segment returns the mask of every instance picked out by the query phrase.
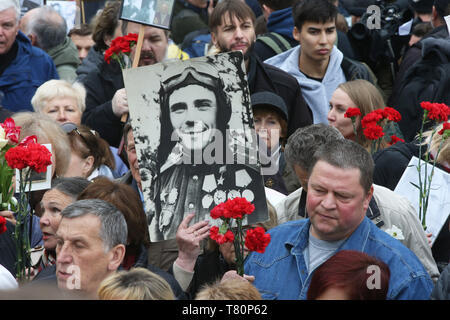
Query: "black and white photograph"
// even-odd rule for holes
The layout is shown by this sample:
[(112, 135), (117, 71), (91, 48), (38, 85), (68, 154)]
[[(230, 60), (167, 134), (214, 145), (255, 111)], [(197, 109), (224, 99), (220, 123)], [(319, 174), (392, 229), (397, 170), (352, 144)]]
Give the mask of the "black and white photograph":
[(76, 2), (74, 1), (54, 1), (48, 0), (45, 4), (49, 5), (55, 10), (66, 20), (67, 26), (67, 30), (71, 30), (75, 25), (76, 13), (77, 9)]
[(170, 28), (171, 15), (175, 0), (123, 0), (121, 9), (120, 18), (121, 19), (137, 23), (166, 29)]
[(267, 206), (261, 168), (258, 157), (257, 140), (254, 126), (248, 86), (242, 52), (231, 52), (182, 61), (169, 61), (150, 66), (124, 70), (124, 80), (127, 93), (132, 127), (138, 156), (142, 188), (148, 220), (151, 241), (160, 241), (174, 238), (178, 227), (185, 216), (191, 213), (196, 213), (192, 223), (208, 219), (211, 225), (218, 225), (222, 222), (210, 218), (210, 211), (218, 204), (236, 197), (244, 197), (255, 205), (255, 211), (244, 219), (243, 224), (249, 225), (268, 220)]

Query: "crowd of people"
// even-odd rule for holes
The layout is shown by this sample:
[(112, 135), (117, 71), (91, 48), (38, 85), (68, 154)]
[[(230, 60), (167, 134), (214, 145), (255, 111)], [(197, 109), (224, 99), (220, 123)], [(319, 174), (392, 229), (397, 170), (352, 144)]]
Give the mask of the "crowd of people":
[[(164, 22), (143, 26), (134, 21), (121, 19), (122, 0), (108, 0), (92, 18), (68, 31), (66, 19), (48, 4), (22, 13), (18, 0), (1, 0), (0, 5), (0, 122), (11, 117), (21, 129), (19, 141), (34, 134), (38, 143), (52, 145), (51, 188), (31, 192), (28, 206), (31, 213), (29, 281), (19, 283), (15, 277), (17, 255), (13, 236), (17, 220), (13, 209), (0, 212), (6, 228), (0, 230), (0, 299), (58, 297), (109, 300), (387, 300), (450, 300), (450, 212), (435, 212), (446, 220), (438, 234), (430, 234), (424, 227), (413, 204), (395, 190), (412, 157), (431, 159), (444, 174), (450, 174), (450, 78), (439, 72), (438, 82), (413, 76), (425, 69), (448, 68), (450, 55), (449, 29), (444, 18), (450, 15), (450, 0), (394, 0), (403, 18), (387, 28), (381, 15), (383, 31), (393, 31), (386, 40), (374, 30), (361, 37), (360, 27), (366, 22), (369, 5), (383, 5), (384, 1), (322, 0), (210, 0), (142, 1), (138, 21), (145, 20), (148, 9), (155, 18), (164, 13)], [(157, 220), (146, 199), (148, 190), (142, 187), (148, 178), (138, 150), (145, 142), (134, 138), (136, 131), (128, 117), (130, 110), (121, 67), (116, 61), (106, 62), (103, 55), (116, 37), (132, 33), (142, 35), (142, 47), (134, 46), (130, 55), (132, 62), (139, 47), (137, 67), (236, 51), (243, 53), (243, 64), (261, 163), (261, 172), (246, 168), (233, 178), (220, 165), (200, 164), (193, 169), (170, 162), (175, 147), (161, 138), (161, 148), (145, 157), (159, 159), (170, 164), (157, 182), (156, 205), (162, 211)], [(205, 149), (213, 140), (192, 142), (199, 127), (226, 130), (232, 108), (225, 102), (219, 77), (197, 71), (194, 66), (160, 84), (166, 89), (161, 100), (162, 129), (172, 132), (182, 129), (190, 133), (178, 141), (184, 153)], [(236, 273), (236, 247), (231, 243), (218, 244), (209, 238), (211, 225), (201, 214), (213, 204), (211, 176), (215, 185), (227, 180), (234, 192), (248, 196), (250, 187), (264, 192), (269, 219), (254, 224), (269, 232), (271, 240), (264, 253), (246, 252), (243, 277)], [(376, 146), (365, 133), (364, 117), (388, 106), (399, 111), (402, 121), (390, 122), (384, 136)], [(443, 104), (443, 121), (422, 123), (424, 101)], [(346, 112), (359, 107), (359, 113), (353, 120)], [(251, 199), (259, 211), (264, 197)], [(167, 6), (174, 6), (169, 24)], [(180, 89), (178, 78), (190, 81)], [(393, 144), (390, 138), (394, 134), (400, 142)]]

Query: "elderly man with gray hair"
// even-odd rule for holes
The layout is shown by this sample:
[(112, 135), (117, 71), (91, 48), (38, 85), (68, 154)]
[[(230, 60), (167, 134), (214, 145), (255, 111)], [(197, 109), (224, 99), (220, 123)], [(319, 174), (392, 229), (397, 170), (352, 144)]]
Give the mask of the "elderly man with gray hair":
[[(401, 232), (401, 236), (397, 230), (396, 238), (416, 254), (434, 282), (438, 279), (439, 273), (424, 231), (415, 210), (407, 199), (382, 186), (373, 184), (373, 196), (370, 200), (366, 215), (376, 226), (392, 235), (396, 226)], [(306, 203), (309, 176), (315, 161), (314, 153), (327, 142), (344, 140), (342, 134), (334, 127), (324, 124), (314, 124), (297, 130), (288, 140), (285, 149), (286, 161), (292, 165), (302, 187), (292, 193), (277, 205), (276, 209), (279, 223), (307, 218)], [(361, 185), (372, 184), (372, 175), (365, 174), (361, 176)]]
[(77, 76), (75, 71), (81, 62), (78, 56), (78, 51), (75, 45), (67, 34), (67, 24), (64, 18), (54, 9), (50, 6), (42, 6), (44, 7), (35, 8), (27, 12), (22, 18), (20, 22), (20, 30), (30, 38), (32, 45), (40, 48), (49, 54), (54, 61), (60, 79), (66, 80), (70, 82), (74, 82)]
[(81, 290), (88, 298), (97, 299), (97, 291), (101, 281), (118, 269), (125, 255), (125, 247), (127, 240), (127, 225), (122, 213), (113, 205), (105, 201), (97, 199), (80, 200), (66, 207), (61, 213), (62, 218), (56, 234), (57, 243), (56, 250), (57, 258), (56, 275), (59, 288), (67, 290)]
[(40, 49), (32, 46), (29, 39), (19, 30), (20, 8), (17, 0), (0, 0), (0, 26), (1, 31), (0, 50), (0, 103), (4, 108), (13, 112), (28, 110), (33, 111), (30, 101), (35, 92), (37, 87), (48, 80), (58, 78), (55, 66), (50, 56)]

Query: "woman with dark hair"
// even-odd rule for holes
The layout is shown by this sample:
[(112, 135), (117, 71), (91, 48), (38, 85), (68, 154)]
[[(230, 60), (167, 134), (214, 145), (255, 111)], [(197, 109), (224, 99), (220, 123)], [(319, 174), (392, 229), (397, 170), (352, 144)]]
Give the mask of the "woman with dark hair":
[(362, 252), (350, 250), (342, 250), (337, 253), (326, 261), (314, 271), (308, 291), (307, 296), (307, 300), (386, 300), (389, 285), (390, 273), (389, 267), (382, 261), (368, 255)]
[(111, 203), (123, 214), (127, 224), (128, 230), (128, 237), (125, 256), (120, 269), (129, 270), (133, 268), (143, 267), (163, 277), (170, 285), (177, 299), (185, 299), (185, 294), (172, 275), (152, 265), (148, 261), (148, 250), (150, 242), (147, 225), (147, 218), (143, 208), (142, 203), (138, 195), (131, 186), (110, 180), (106, 178), (99, 177), (78, 196), (78, 200), (91, 199), (100, 199)]

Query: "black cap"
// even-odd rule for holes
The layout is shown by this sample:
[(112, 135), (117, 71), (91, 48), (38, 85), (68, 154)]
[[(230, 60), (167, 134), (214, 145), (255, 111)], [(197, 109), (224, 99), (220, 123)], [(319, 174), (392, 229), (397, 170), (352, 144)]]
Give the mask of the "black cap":
[(377, 0), (349, 0), (347, 1), (346, 1), (344, 6), (350, 14), (357, 17), (361, 17), (367, 10), (368, 7), (372, 5), (377, 4)]
[(450, 0), (434, 0), (434, 5), (438, 14), (442, 18), (444, 17), (448, 6), (450, 4)]
[(288, 118), (288, 113), (286, 105), (283, 99), (278, 95), (272, 92), (268, 91), (261, 91), (263, 92), (258, 92), (251, 95), (251, 101), (252, 107), (262, 106), (263, 105), (270, 106), (274, 108), (284, 117), (287, 122)]
[(415, 11), (421, 13), (431, 13), (434, 0), (410, 0), (408, 1), (411, 8)]

